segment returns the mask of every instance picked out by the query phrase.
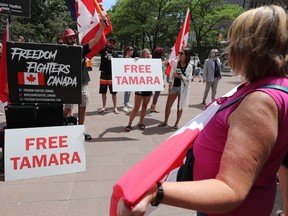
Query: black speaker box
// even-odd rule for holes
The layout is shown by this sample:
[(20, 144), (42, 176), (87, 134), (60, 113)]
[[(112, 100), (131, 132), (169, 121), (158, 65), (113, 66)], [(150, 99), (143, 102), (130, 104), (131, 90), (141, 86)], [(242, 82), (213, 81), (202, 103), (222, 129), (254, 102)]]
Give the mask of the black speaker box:
[(7, 129), (20, 128), (38, 127), (57, 126), (63, 126), (63, 105), (61, 104), (10, 104), (5, 107), (6, 123)]

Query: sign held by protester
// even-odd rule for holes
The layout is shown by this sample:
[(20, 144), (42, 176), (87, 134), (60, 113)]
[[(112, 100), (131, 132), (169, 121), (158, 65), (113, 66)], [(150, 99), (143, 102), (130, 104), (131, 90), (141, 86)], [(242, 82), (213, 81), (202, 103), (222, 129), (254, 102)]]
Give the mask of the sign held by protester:
[(0, 0), (0, 14), (1, 14), (13, 15), (18, 16), (30, 18), (31, 14), (31, 1), (29, 0)]
[(9, 101), (15, 103), (66, 103), (81, 104), (81, 89), (82, 69), (81, 67), (82, 51), (80, 46), (69, 46), (63, 45), (41, 44), (8, 42), (7, 43), (7, 62), (9, 97)]
[(162, 64), (161, 59), (149, 59), (141, 58), (137, 59), (131, 58), (112, 58), (112, 81), (113, 91), (164, 91), (164, 85), (162, 69)]
[(77, 126), (57, 127), (45, 127), (37, 128), (15, 129), (5, 129), (5, 180), (6, 181), (53, 175), (81, 172), (86, 171), (86, 163), (84, 141), (84, 125), (75, 125)]

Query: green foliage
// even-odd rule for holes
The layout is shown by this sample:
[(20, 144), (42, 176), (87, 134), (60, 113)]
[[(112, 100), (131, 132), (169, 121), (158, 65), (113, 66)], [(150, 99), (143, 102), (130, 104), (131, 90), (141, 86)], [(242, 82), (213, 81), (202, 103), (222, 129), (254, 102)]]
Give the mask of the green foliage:
[[(112, 22), (113, 32), (107, 37), (116, 37), (119, 48), (123, 49), (126, 45), (134, 45), (141, 49), (146, 47), (152, 50), (158, 46), (161, 46), (169, 50), (174, 44), (186, 14), (187, 9), (190, 8), (191, 14), (191, 24), (190, 31), (194, 36), (193, 41), (188, 42), (189, 47), (195, 44), (198, 48), (204, 45), (214, 45), (217, 41), (217, 34), (221, 32), (224, 40), (231, 21), (244, 11), (239, 5), (226, 4), (224, 0), (147, 0), (143, 1), (135, 0), (117, 0), (116, 3), (108, 13)], [(57, 37), (63, 34), (65, 28), (69, 27), (76, 30), (76, 22), (72, 20), (64, 0), (31, 0), (31, 18), (11, 17), (12, 25), (11, 29), (12, 40), (17, 40), (19, 35), (23, 35), (26, 41), (46, 43), (55, 43)], [(4, 27), (6, 15), (0, 16), (1, 27)], [(3, 28), (0, 29), (0, 38), (3, 39)]]

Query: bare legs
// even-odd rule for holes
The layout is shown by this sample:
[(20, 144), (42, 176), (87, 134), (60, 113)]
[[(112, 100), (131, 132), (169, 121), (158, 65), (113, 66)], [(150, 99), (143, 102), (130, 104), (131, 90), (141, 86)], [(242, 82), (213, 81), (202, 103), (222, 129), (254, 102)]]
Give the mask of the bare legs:
[(170, 115), (172, 106), (177, 97), (178, 97), (177, 104), (178, 104), (177, 107), (177, 118), (175, 122), (174, 127), (178, 127), (178, 124), (181, 118), (183, 111), (184, 110), (179, 110), (180, 95), (174, 94), (175, 93), (170, 93), (168, 96), (165, 109), (165, 116), (164, 121), (158, 126), (166, 126)]
[(140, 108), (141, 103), (142, 103), (142, 107), (140, 116), (139, 123), (137, 124), (142, 124), (145, 116), (146, 115), (147, 107), (150, 101), (151, 96), (142, 96), (135, 94), (134, 105), (134, 107), (130, 114), (128, 125), (131, 126), (133, 121), (137, 114)]

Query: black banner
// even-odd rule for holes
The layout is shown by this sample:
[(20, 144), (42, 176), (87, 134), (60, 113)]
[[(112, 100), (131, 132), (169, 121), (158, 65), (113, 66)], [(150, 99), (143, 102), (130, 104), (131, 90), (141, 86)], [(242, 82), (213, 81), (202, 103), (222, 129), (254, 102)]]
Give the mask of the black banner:
[(0, 0), (0, 14), (14, 15), (17, 16), (25, 17), (29, 18), (31, 15), (31, 4), (30, 0)]
[(9, 97), (9, 101), (13, 103), (64, 103), (81, 104), (81, 81), (82, 75), (81, 60), (82, 50), (80, 46), (71, 46), (61, 45), (43, 44), (25, 43), (7, 42), (7, 68)]

